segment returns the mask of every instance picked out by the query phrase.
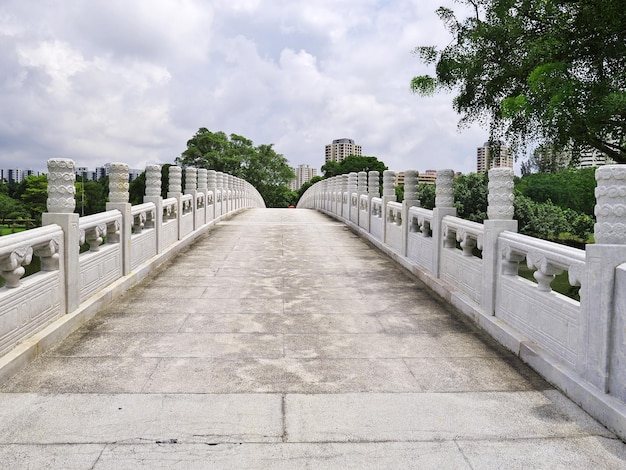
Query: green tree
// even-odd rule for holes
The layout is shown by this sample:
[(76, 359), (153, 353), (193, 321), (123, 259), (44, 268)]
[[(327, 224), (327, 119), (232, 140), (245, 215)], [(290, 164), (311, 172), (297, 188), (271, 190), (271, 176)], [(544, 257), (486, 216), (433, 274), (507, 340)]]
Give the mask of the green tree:
[(229, 138), (224, 132), (212, 132), (205, 128), (200, 128), (196, 134), (187, 143), (187, 149), (175, 160), (179, 165), (200, 168), (212, 169), (245, 179), (258, 190), (268, 207), (286, 207), (295, 201), (295, 197), (287, 185), (295, 176), (286, 159), (275, 151), (272, 144), (263, 144), (255, 147), (251, 140), (236, 134), (231, 134)]
[(596, 186), (595, 171), (592, 167), (582, 169), (570, 169), (551, 174), (545, 173), (537, 173), (528, 175), (521, 178), (516, 185), (516, 191), (538, 203), (550, 202), (564, 209), (570, 209), (576, 212), (593, 216), (595, 201), (594, 191)]
[(23, 202), (25, 207), (30, 212), (30, 217), (36, 220), (38, 225), (41, 223), (42, 213), (47, 210), (47, 175), (42, 175), (38, 176), (32, 175), (27, 177), (18, 184), (13, 197)]
[(366, 171), (364, 172), (374, 171), (378, 171), (381, 177), (384, 170), (389, 169), (384, 163), (373, 156), (363, 156), (351, 155), (338, 162), (330, 161), (325, 163), (322, 167), (321, 170), (326, 178), (348, 173)]
[(431, 210), (435, 207), (435, 190), (436, 188), (434, 184), (430, 184), (420, 183), (418, 186), (418, 192), (420, 200), (420, 204), (423, 208)]
[(84, 185), (82, 181), (80, 181), (75, 183), (76, 193), (76, 207), (75, 212), (81, 214), (90, 215), (106, 211), (106, 201), (108, 194), (108, 179), (106, 188), (98, 181), (84, 181)]
[(545, 142), (559, 149), (595, 148), (619, 162), (626, 162), (626, 21), (626, 9), (622, 3), (611, 0), (544, 0), (461, 0), (476, 13), (460, 22), (451, 9), (440, 7), (437, 13), (453, 36), (451, 43), (441, 50), (428, 46), (414, 49), (423, 63), (435, 64), (436, 77), (425, 75), (413, 77), (410, 88), (417, 94), (430, 95), (438, 88), (459, 90), (453, 102), (454, 109), (462, 115), (460, 125), (475, 121), (490, 123), (491, 141), (502, 137), (515, 144), (536, 141)]
[(0, 224), (4, 224), (7, 219), (29, 218), (29, 212), (25, 206), (22, 202), (9, 197), (7, 194), (0, 193)]
[(470, 174), (457, 176), (454, 181), (454, 192), (455, 206), (457, 210), (457, 216), (464, 219), (482, 223), (487, 217), (488, 178), (486, 174), (468, 173)]
[(144, 170), (140, 175), (131, 182), (129, 186), (129, 200), (132, 205), (137, 205), (143, 203), (143, 199), (145, 195), (146, 185), (146, 173)]

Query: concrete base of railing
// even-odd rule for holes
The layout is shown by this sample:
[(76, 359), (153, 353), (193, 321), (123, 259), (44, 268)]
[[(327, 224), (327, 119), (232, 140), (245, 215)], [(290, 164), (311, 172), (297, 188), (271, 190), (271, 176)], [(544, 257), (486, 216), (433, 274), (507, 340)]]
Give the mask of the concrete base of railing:
[(344, 219), (326, 211), (321, 212), (345, 224), (355, 233), (385, 254), (420, 280), (436, 294), (496, 340), (501, 345), (512, 352), (532, 368), (548, 382), (560, 390), (574, 402), (626, 442), (626, 407), (621, 401), (610, 395), (603, 393), (595, 387), (581, 379), (579, 375), (565, 366), (547, 351), (495, 316), (488, 315), (475, 303), (453, 286), (425, 271), (410, 260), (355, 224), (347, 223)]
[(141, 265), (127, 275), (117, 280), (85, 301), (74, 311), (62, 316), (39, 332), (29, 337), (7, 353), (0, 357), (0, 384), (5, 382), (26, 367), (39, 356), (57, 344), (83, 325), (112, 302), (120, 297), (131, 288), (151, 274), (161, 265), (189, 246), (212, 230), (218, 222), (229, 219), (238, 213), (247, 210), (242, 208), (209, 222), (198, 230), (191, 233)]

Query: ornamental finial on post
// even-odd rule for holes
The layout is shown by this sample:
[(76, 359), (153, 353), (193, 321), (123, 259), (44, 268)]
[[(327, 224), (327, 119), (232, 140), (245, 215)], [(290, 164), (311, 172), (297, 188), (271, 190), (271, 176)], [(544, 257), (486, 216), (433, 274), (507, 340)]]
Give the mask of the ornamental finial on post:
[(596, 218), (596, 223), (594, 227), (595, 244), (608, 244), (621, 245), (626, 244), (626, 202), (626, 165), (606, 165), (596, 169), (595, 175), (597, 183), (595, 191), (596, 203), (594, 211)]
[(112, 203), (129, 203), (129, 168), (128, 164), (116, 162), (118, 163), (111, 163), (109, 168), (109, 201)]
[(146, 165), (146, 196), (153, 197), (157, 197), (161, 195), (161, 165)]
[(168, 193), (182, 193), (182, 171), (181, 167), (173, 165), (169, 167), (169, 182)]
[(75, 206), (75, 168), (74, 161), (70, 159), (58, 158), (48, 160), (47, 165), (48, 169), (47, 208), (49, 213), (70, 213), (74, 212)]
[(489, 177), (488, 188), (488, 200), (487, 215), (489, 220), (512, 220), (514, 215), (514, 183), (513, 179), (514, 175), (513, 169), (509, 167), (491, 168), (488, 173)]
[(450, 208), (454, 206), (454, 170), (450, 169), (437, 170), (435, 194), (435, 207), (441, 208), (446, 207)]

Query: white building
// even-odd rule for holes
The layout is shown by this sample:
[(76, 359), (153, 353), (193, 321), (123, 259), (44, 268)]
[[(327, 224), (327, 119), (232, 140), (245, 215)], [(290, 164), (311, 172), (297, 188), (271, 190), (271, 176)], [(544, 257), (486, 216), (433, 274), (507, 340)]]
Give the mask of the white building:
[(477, 148), (477, 173), (485, 173), (490, 169), (498, 167), (513, 167), (513, 156), (510, 147), (500, 143), (499, 151), (500, 149), (499, 156), (495, 150), (496, 149), (492, 149), (488, 142), (485, 142), (483, 146)]
[(303, 184), (311, 180), (315, 176), (317, 175), (317, 169), (311, 167), (307, 164), (301, 164), (297, 166), (299, 167), (292, 168), (297, 177), (290, 182), (290, 189), (295, 191), (302, 187)]
[(340, 162), (345, 158), (351, 155), (362, 156), (362, 149), (360, 145), (355, 144), (354, 140), (345, 138), (333, 140), (333, 143), (325, 146), (325, 162), (333, 161)]
[(37, 176), (41, 175), (41, 172), (29, 169), (11, 168), (0, 168), (0, 180), (4, 183), (10, 183), (12, 182), (19, 183), (25, 179), (28, 176), (34, 175)]

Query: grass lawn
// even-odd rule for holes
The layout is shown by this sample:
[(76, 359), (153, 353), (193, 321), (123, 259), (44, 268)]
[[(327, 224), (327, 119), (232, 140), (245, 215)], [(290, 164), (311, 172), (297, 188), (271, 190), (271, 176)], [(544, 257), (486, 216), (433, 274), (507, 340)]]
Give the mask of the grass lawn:
[(23, 226), (16, 227), (12, 228), (8, 225), (0, 225), (0, 236), (4, 235), (8, 235), (8, 234), (20, 232), (25, 230), (25, 227)]

